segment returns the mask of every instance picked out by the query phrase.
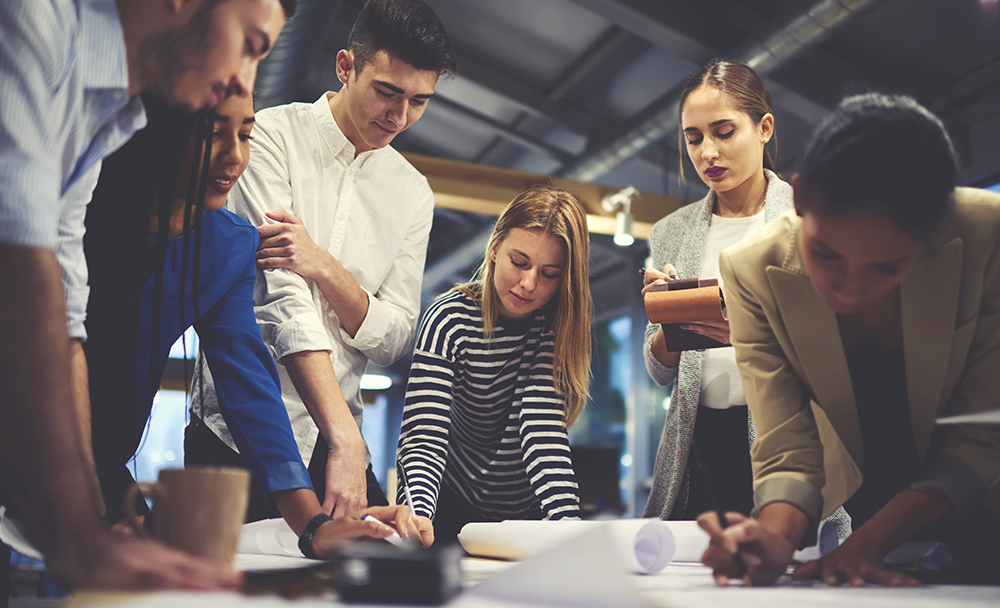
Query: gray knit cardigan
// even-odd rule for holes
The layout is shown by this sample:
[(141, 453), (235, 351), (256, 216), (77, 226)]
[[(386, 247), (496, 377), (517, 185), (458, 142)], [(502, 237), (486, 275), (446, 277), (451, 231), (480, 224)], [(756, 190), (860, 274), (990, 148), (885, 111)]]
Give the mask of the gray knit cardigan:
[[(683, 351), (678, 367), (668, 367), (653, 356), (651, 345), (658, 328), (657, 324), (648, 324), (645, 334), (644, 358), (649, 375), (659, 386), (666, 386), (675, 380), (670, 403), (655, 460), (652, 489), (643, 516), (671, 519), (684, 510), (688, 498), (689, 478), (686, 474), (690, 442), (693, 435), (701, 394), (702, 351)], [(661, 270), (666, 263), (674, 264), (680, 279), (699, 277), (707, 236), (716, 196), (713, 190), (706, 197), (679, 209), (657, 222), (651, 230), (648, 242), (654, 268)], [(773, 172), (764, 169), (768, 181), (764, 205), (765, 222), (770, 222), (786, 211), (793, 208), (792, 188)], [(850, 532), (850, 519), (841, 508), (830, 517), (837, 525), (839, 535), (843, 538)], [(756, 441), (752, 421), (748, 416), (748, 432), (750, 446)]]

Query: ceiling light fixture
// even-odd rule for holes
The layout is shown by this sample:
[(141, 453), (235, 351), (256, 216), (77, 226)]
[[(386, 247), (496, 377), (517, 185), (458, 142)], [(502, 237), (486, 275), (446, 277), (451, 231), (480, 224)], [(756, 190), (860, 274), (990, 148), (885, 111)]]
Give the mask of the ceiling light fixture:
[(638, 190), (630, 186), (616, 192), (605, 195), (601, 200), (602, 208), (609, 212), (617, 212), (615, 219), (614, 243), (619, 246), (626, 247), (634, 244), (634, 238), (632, 234), (632, 228), (634, 217), (631, 211), (632, 202), (641, 196)]

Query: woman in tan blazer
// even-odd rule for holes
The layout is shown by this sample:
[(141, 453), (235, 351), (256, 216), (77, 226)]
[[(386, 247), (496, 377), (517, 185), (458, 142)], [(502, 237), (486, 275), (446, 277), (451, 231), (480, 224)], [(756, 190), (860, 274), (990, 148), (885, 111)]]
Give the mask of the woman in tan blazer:
[(796, 571), (795, 578), (821, 577), (828, 583), (910, 585), (916, 580), (882, 568), (881, 561), (888, 552), (912, 536), (948, 542), (958, 562), (986, 554), (1000, 536), (997, 483), (1000, 478), (1000, 424), (934, 425), (937, 417), (998, 409), (1000, 400), (1000, 194), (955, 187), (956, 165), (952, 144), (940, 120), (909, 97), (869, 94), (846, 98), (819, 127), (804, 155), (802, 172), (792, 179), (796, 215), (789, 212), (749, 239), (723, 252), (720, 261), (736, 354), (758, 438), (752, 452), (756, 506), (751, 518), (728, 513), (730, 527), (722, 531), (714, 513), (698, 519), (713, 538), (703, 560), (714, 569), (720, 583), (744, 574), (733, 555), (739, 551), (752, 583), (769, 584), (781, 575), (817, 520), (843, 504), (854, 521), (854, 533), (833, 553)]

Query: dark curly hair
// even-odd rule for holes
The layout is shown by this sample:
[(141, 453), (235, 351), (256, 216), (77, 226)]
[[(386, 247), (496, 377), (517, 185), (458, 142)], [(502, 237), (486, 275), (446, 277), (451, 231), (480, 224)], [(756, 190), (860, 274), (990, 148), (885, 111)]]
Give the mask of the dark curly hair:
[(930, 242), (951, 208), (951, 193), (957, 181), (957, 158), (950, 136), (941, 120), (910, 96), (867, 93), (845, 97), (815, 131), (802, 157), (797, 204), (800, 212), (812, 210), (822, 214), (839, 214), (874, 205), (881, 207), (912, 236), (922, 243)]

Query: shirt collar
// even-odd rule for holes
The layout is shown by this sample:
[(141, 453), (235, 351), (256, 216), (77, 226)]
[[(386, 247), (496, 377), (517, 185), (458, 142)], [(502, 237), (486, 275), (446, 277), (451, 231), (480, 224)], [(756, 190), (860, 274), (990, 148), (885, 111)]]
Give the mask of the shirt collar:
[(109, 89), (123, 91), (123, 97), (128, 97), (129, 83), (127, 58), (123, 31), (115, 0), (82, 0), (80, 7), (80, 64), (84, 87), (94, 89)]
[[(329, 99), (338, 93), (329, 91), (322, 95), (312, 106), (312, 112), (317, 122), (321, 136), (332, 153), (336, 156), (346, 153), (349, 159), (346, 164), (350, 164), (355, 161), (355, 146), (343, 132), (334, 118), (329, 105)], [(372, 157), (384, 149), (374, 149), (359, 154), (357, 158), (362, 166)]]

